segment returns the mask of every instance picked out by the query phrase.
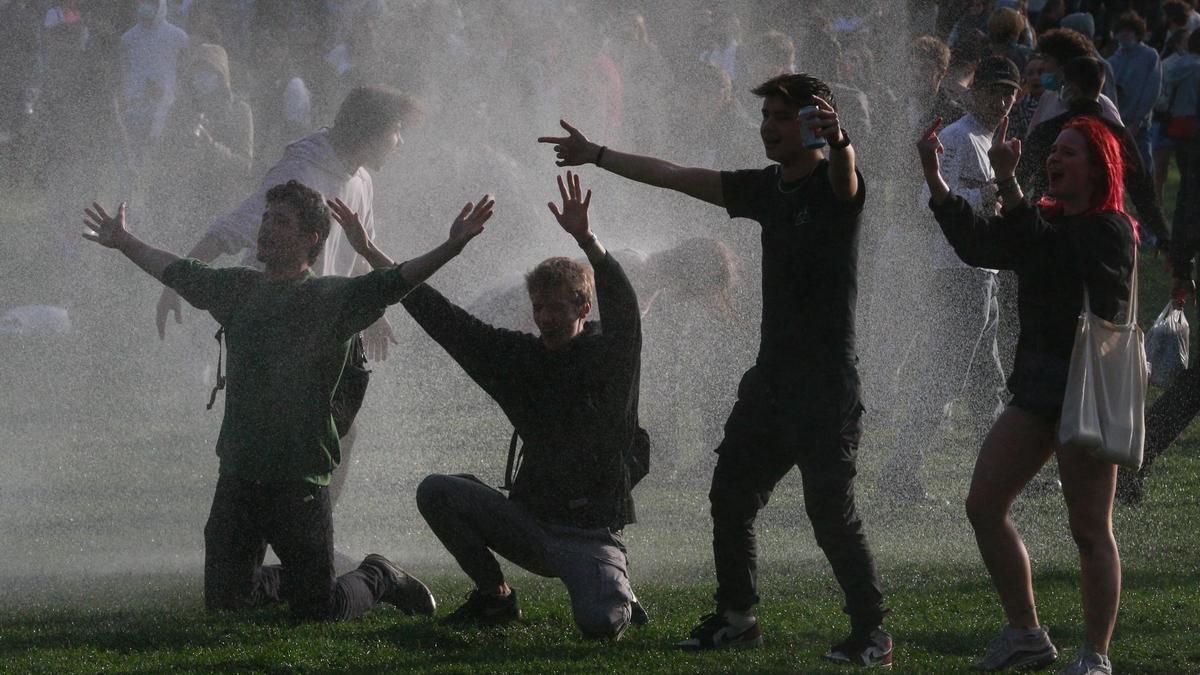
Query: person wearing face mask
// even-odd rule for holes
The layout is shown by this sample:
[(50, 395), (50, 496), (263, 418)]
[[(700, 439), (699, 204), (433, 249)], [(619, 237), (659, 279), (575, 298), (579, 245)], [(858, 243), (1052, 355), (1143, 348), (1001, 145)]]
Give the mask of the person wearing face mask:
[(1119, 45), (1117, 51), (1108, 59), (1116, 79), (1118, 95), (1118, 105), (1122, 120), (1136, 141), (1144, 166), (1153, 169), (1153, 160), (1151, 154), (1150, 116), (1161, 90), (1162, 82), (1162, 69), (1158, 54), (1154, 49), (1142, 43), (1147, 29), (1145, 21), (1133, 10), (1120, 15), (1113, 29)]
[(1168, 250), (1170, 237), (1161, 203), (1155, 192), (1151, 176), (1142, 163), (1135, 139), (1126, 127), (1102, 114), (1100, 90), (1104, 75), (1103, 67), (1095, 58), (1081, 57), (1070, 62), (1062, 69), (1064, 80), (1060, 96), (1067, 104), (1067, 110), (1037, 126), (1025, 141), (1023, 152), (1026, 158), (1017, 169), (1017, 179), (1032, 199), (1047, 194), (1049, 179), (1044, 169), (1046, 158), (1051, 154), (1053, 143), (1063, 128), (1075, 117), (1094, 116), (1101, 118), (1119, 143), (1125, 167), (1123, 174), (1124, 188), (1134, 205), (1143, 225), (1156, 237), (1156, 245), (1163, 250)]
[(155, 154), (155, 170), (151, 177), (152, 193), (169, 197), (158, 202), (161, 206), (151, 221), (166, 226), (173, 236), (168, 237), (171, 243), (183, 245), (195, 236), (196, 224), (211, 222), (235, 205), (237, 196), (249, 179), (253, 155), (254, 122), (250, 105), (232, 93), (228, 59), (224, 48), (214, 44), (201, 44), (190, 50), (181, 78), (180, 95), (171, 111), (163, 143)]
[(1003, 606), (1006, 625), (972, 669), (988, 671), (1045, 668), (1059, 655), (1036, 611), (1030, 559), (1008, 512), (1018, 494), (1053, 454), (1057, 458), (1071, 531), (1079, 552), (1083, 618), (1083, 643), (1074, 660), (1061, 672), (1070, 675), (1111, 675), (1114, 669), (1107, 655), (1117, 616), (1121, 586), (1120, 561), (1111, 523), (1117, 466), (1094, 458), (1083, 448), (1056, 443), (1056, 428), (1062, 410), (1076, 326), (1086, 287), (1091, 312), (1110, 321), (1125, 320), (1134, 271), (1138, 226), (1123, 209), (1123, 151), (1110, 126), (1092, 114), (1071, 119), (1055, 139), (1044, 169), (1049, 176), (1047, 196), (1036, 205), (1025, 199), (1014, 173), (1022, 159), (1020, 139), (1005, 141), (1005, 121), (997, 130), (987, 155), (996, 177), (1002, 209), (998, 217), (975, 211), (963, 197), (954, 195), (940, 173), (936, 121), (916, 143), (931, 196), (930, 206), (943, 232), (962, 261), (973, 266), (1015, 270), (1019, 287), (1020, 336), (1012, 372), (1007, 383), (1013, 397), (982, 444), (965, 506), (979, 550)]
[(1029, 125), (1029, 135), (1041, 123), (1063, 113), (1067, 107), (1059, 92), (1063, 83), (1063, 67), (1074, 58), (1093, 57), (1106, 71), (1105, 76), (1101, 81), (1101, 93), (1098, 99), (1104, 117), (1119, 124), (1123, 124), (1116, 103), (1115, 87), (1110, 88), (1112, 93), (1104, 87), (1113, 79), (1107, 74), (1108, 64), (1097, 56), (1089, 38), (1074, 30), (1063, 28), (1048, 31), (1039, 38), (1038, 53), (1042, 58), (1044, 69), (1042, 81), (1045, 90), (1038, 105), (1038, 109)]

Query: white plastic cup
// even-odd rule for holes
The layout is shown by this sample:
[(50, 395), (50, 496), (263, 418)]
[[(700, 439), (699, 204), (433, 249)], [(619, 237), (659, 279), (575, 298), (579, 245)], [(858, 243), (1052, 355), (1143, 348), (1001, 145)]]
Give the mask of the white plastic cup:
[(809, 118), (818, 112), (817, 106), (808, 106), (801, 108), (798, 112), (801, 122), (801, 135), (806, 148), (813, 149), (826, 147), (827, 141), (822, 137), (817, 135), (810, 124)]

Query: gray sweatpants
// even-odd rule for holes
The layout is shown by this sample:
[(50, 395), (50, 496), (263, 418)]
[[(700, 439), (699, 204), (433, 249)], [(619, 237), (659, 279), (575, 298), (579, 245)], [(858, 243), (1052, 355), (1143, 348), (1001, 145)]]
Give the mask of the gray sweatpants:
[(419, 510), (434, 532), (479, 589), (497, 588), (505, 582), (494, 552), (523, 568), (541, 576), (561, 578), (569, 594), (575, 621), (585, 636), (595, 638), (618, 638), (629, 625), (633, 596), (627, 575), (627, 559), (621, 534), (605, 528), (585, 529), (544, 523), (494, 489), (472, 476), (434, 474), (425, 478), (418, 487), (416, 498)]

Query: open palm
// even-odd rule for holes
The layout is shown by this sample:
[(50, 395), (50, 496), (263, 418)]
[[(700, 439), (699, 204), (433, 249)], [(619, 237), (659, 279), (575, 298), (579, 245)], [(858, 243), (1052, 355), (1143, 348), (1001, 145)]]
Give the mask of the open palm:
[(557, 178), (558, 187), (564, 204), (561, 209), (553, 202), (548, 203), (549, 208), (564, 231), (581, 241), (591, 235), (588, 218), (588, 210), (592, 193), (590, 189), (583, 195), (578, 174), (567, 171), (565, 183), (562, 175)]

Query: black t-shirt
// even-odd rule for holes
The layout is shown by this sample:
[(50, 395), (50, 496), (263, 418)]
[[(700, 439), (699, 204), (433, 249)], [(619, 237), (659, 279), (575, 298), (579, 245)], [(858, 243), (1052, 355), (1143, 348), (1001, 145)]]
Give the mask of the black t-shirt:
[(794, 184), (782, 183), (780, 166), (722, 173), (722, 189), (729, 216), (750, 218), (761, 224), (763, 304), (760, 347), (757, 363), (778, 396), (844, 386), (846, 375), (855, 372), (855, 310), (857, 295), (857, 266), (860, 219), (867, 189), (861, 173), (857, 173), (859, 189), (855, 199), (845, 203), (837, 199), (828, 178), (829, 162), (823, 160), (808, 177)]

